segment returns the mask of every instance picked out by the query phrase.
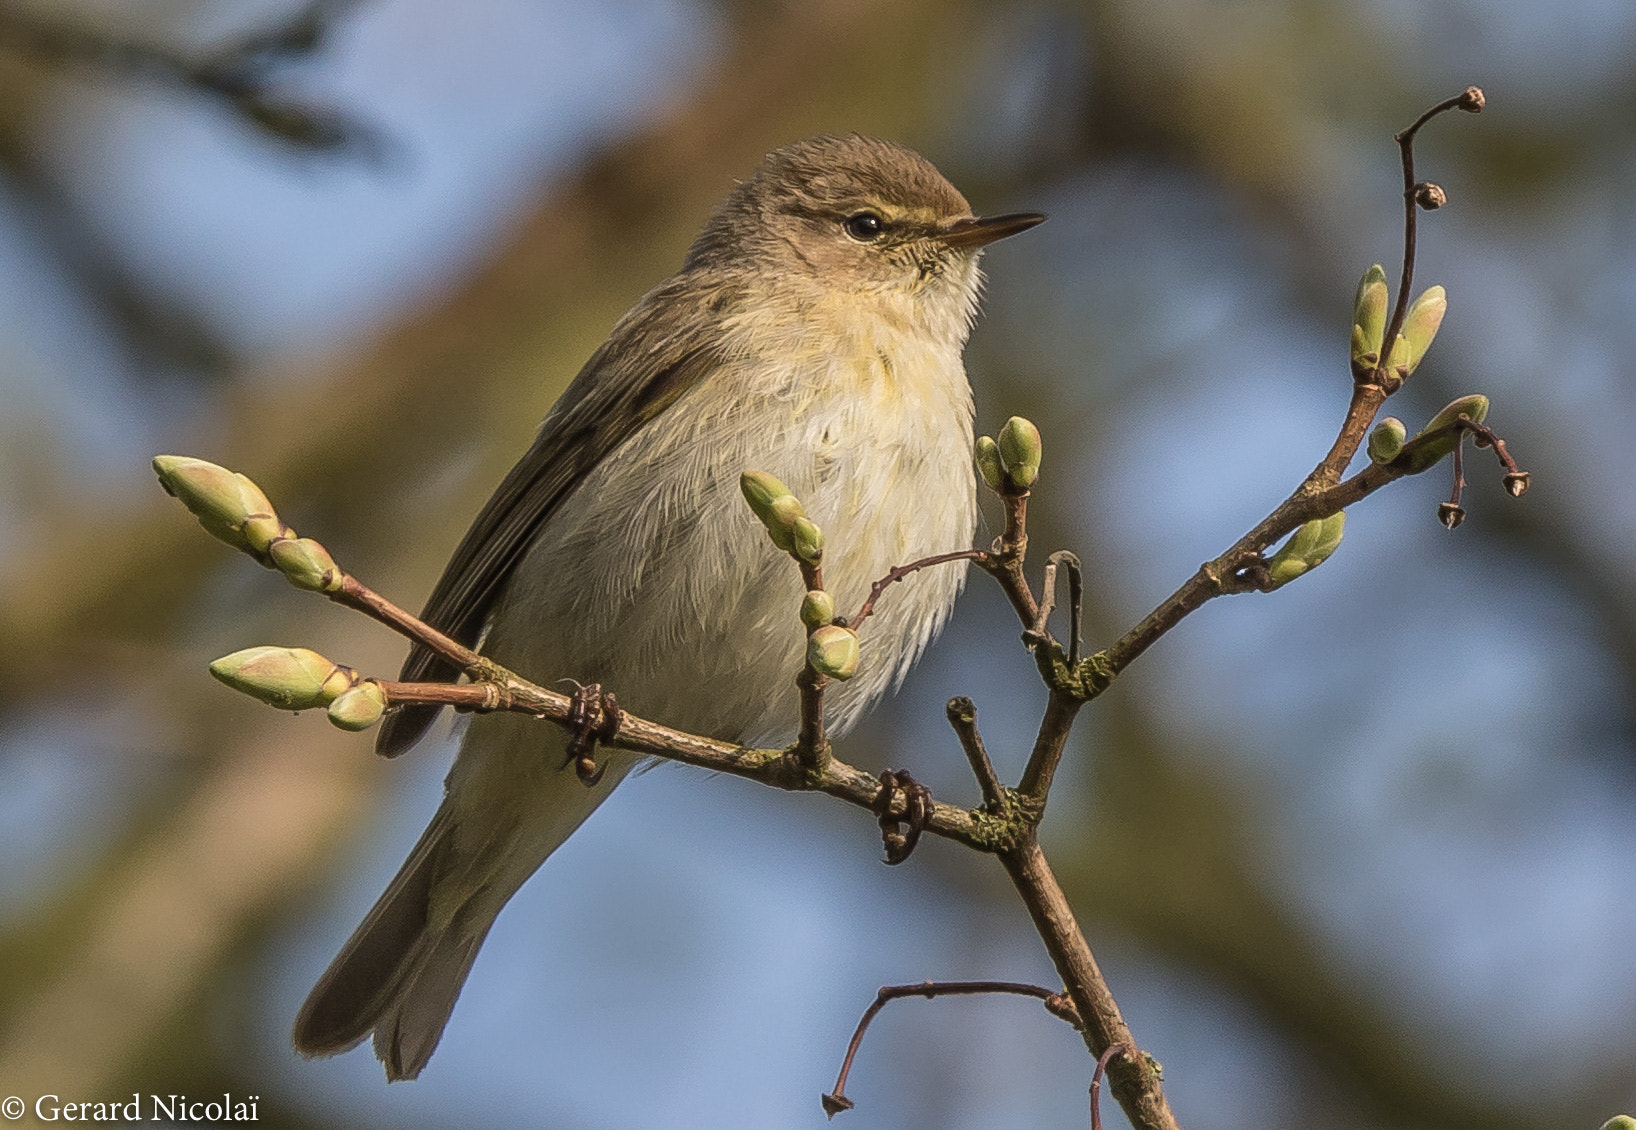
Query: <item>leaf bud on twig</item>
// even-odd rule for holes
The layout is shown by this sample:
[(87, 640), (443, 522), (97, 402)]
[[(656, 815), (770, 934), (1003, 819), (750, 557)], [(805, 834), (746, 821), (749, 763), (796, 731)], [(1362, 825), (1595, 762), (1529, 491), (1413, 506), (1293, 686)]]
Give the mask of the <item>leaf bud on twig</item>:
[(212, 675), (227, 686), (280, 709), (300, 710), (327, 705), (356, 682), (354, 672), (308, 649), (264, 646), (245, 649), (214, 661), (209, 668)]
[(328, 716), (331, 723), (341, 729), (355, 732), (370, 728), (380, 720), (387, 706), (386, 694), (374, 680), (365, 680), (338, 695), (329, 705)]
[(823, 530), (803, 514), (794, 520), (791, 526), (792, 553), (800, 560), (809, 564), (817, 564), (821, 562), (824, 545)]
[[(1462, 397), (1450, 403), (1437, 413), (1418, 434), (1416, 438), (1451, 427), (1463, 414), (1477, 424), (1483, 422), (1490, 407), (1486, 396), (1478, 394)], [(1408, 473), (1417, 474), (1427, 470), (1453, 451), (1463, 439), (1462, 431), (1452, 430), (1447, 434), (1428, 441), (1414, 448), (1407, 464)]]
[(1401, 336), (1407, 347), (1407, 353), (1403, 362), (1404, 370), (1400, 375), (1407, 376), (1417, 368), (1434, 340), (1447, 309), (1446, 295), (1443, 286), (1433, 286), (1418, 297), (1410, 306), (1405, 317)]
[(740, 487), (745, 499), (764, 526), (776, 547), (787, 553), (794, 553), (794, 526), (797, 519), (805, 517), (804, 507), (782, 482), (769, 473), (758, 471), (746, 471), (741, 474)]
[(1266, 564), (1271, 588), (1278, 588), (1320, 565), (1330, 557), (1343, 539), (1346, 512), (1340, 511), (1332, 515), (1304, 523)]
[(1007, 477), (1014, 489), (1029, 490), (1037, 482), (1042, 456), (1042, 440), (1037, 427), (1025, 418), (1013, 416), (1006, 423), (997, 436), (997, 448)]
[(286, 538), (273, 541), (266, 553), (274, 566), (279, 569), (295, 587), (316, 592), (335, 592), (342, 586), (344, 575), (326, 549), (318, 542), (309, 538)]
[(832, 624), (817, 628), (809, 637), (807, 655), (808, 662), (816, 673), (840, 680), (849, 679), (857, 670), (860, 654), (858, 635), (850, 629)]
[(1391, 463), (1401, 453), (1407, 437), (1406, 425), (1397, 417), (1384, 417), (1369, 434), (1367, 446), (1367, 453), (1372, 462), (1379, 464)]
[(801, 603), (800, 616), (801, 622), (810, 628), (820, 627), (833, 621), (835, 614), (835, 606), (833, 598), (826, 590), (810, 590), (805, 595)]
[(1354, 375), (1365, 376), (1378, 365), (1385, 331), (1389, 293), (1386, 277), (1381, 266), (1377, 264), (1371, 266), (1361, 279), (1355, 297), (1351, 357)]
[[(258, 554), (265, 551), (266, 544), (254, 545), (245, 532), (246, 524), (253, 519), (270, 519), (277, 525), (276, 515), (271, 503), (256, 485), (247, 477), (206, 461), (184, 456), (161, 455), (152, 459), (152, 466), (163, 488), (193, 513), (208, 532), (234, 548)], [(267, 523), (261, 522), (257, 524), (258, 533)]]
[(974, 459), (977, 468), (983, 480), (991, 490), (999, 491), (1005, 476), (1005, 471), (997, 443), (992, 437), (984, 435), (977, 438), (975, 442)]

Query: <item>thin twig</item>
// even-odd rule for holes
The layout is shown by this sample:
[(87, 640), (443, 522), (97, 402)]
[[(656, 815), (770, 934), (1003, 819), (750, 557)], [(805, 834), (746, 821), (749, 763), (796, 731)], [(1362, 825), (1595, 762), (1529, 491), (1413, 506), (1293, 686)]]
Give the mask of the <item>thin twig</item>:
[(327, 595), (334, 602), (362, 613), (413, 641), (426, 647), (467, 673), (477, 675), (492, 665), (480, 654), (432, 627), (374, 591), (348, 573), (343, 578), (340, 589)]
[(1023, 572), (1028, 540), (1026, 529), (1028, 491), (1002, 491), (1001, 496), (1006, 512), (1004, 529), (990, 553), (973, 560), (998, 581), (1026, 631), (1031, 630), (1038, 619), (1037, 602)]
[(927, 981), (922, 983), (881, 987), (875, 1000), (863, 1014), (848, 1046), (835, 1086), (831, 1092), (820, 1097), (823, 1108), (830, 1118), (842, 1111), (852, 1109), (855, 1104), (844, 1096), (845, 1084), (865, 1032), (876, 1015), (892, 1000), (915, 996), (931, 999), (940, 996), (989, 994), (1008, 994), (1030, 996), (1046, 1002), (1048, 1008), (1062, 994), (1040, 986), (1023, 983), (999, 981), (938, 982)]
[(1070, 612), (1070, 630), (1068, 646), (1068, 662), (1072, 665), (1078, 663), (1080, 642), (1083, 588), (1083, 579), (1078, 556), (1067, 550), (1058, 550), (1048, 557), (1045, 569), (1037, 617), (1032, 633), (1040, 644), (1051, 640), (1047, 621), (1055, 607), (1056, 579), (1059, 566), (1066, 566), (1068, 573)]
[(989, 556), (984, 550), (962, 550), (930, 556), (904, 565), (891, 568), (887, 575), (874, 582), (868, 596), (856, 615), (844, 623), (855, 632), (874, 611), (875, 605), (886, 588), (922, 569), (932, 566), (959, 560), (976, 561), (980, 562)]
[(1442, 101), (1426, 110), (1408, 127), (1394, 137), (1400, 148), (1404, 185), (1405, 220), (1403, 258), (1399, 287), (1393, 312), (1382, 342), (1381, 355), (1374, 375), (1390, 389), (1401, 381), (1387, 370), (1393, 347), (1402, 328), (1409, 303), (1417, 250), (1417, 213), (1420, 206), (1416, 198), (1417, 181), (1415, 175), (1413, 145), (1419, 130), (1437, 116), (1458, 108), (1482, 108), (1482, 92), (1472, 86), (1459, 95)]
[(1393, 348), (1401, 331), (1409, 303), (1417, 252), (1417, 204), (1413, 144), (1420, 129), (1435, 117), (1457, 107), (1474, 112), (1482, 107), (1482, 93), (1474, 86), (1429, 108), (1395, 138), (1399, 145), (1404, 182), (1404, 203), (1405, 211), (1403, 253), (1400, 281), (1393, 312), (1382, 341), (1379, 359), (1373, 372), (1356, 379), (1346, 417), (1331, 449), (1299, 489), (1305, 493), (1324, 489), (1339, 481), (1358, 450), (1384, 401), (1401, 385), (1401, 378), (1389, 369)]
[(437, 683), (376, 680), (390, 705), (447, 705), (462, 709), (488, 712), (509, 708), (509, 700), (500, 686), (491, 682), (469, 683)]
[(949, 700), (946, 706), (947, 717), (958, 737), (982, 792), (985, 810), (997, 814), (1004, 812), (1006, 797), (1005, 790), (995, 770), (976, 724), (977, 714), (975, 705), (969, 697), (959, 696)]
[[(799, 722), (796, 749), (797, 758), (804, 768), (822, 774), (831, 755), (824, 724), (824, 692), (830, 679), (813, 668), (809, 660), (796, 677), (799, 699)], [(821, 564), (796, 558), (807, 591), (824, 591), (824, 585)], [(809, 638), (819, 625), (808, 626)]]
[(1098, 1058), (1089, 1089), (1091, 1130), (1100, 1130), (1101, 1124), (1098, 1099), (1101, 1083), (1108, 1064), (1113, 1057), (1126, 1051), (1125, 1046), (1116, 1044), (1107, 1048)]

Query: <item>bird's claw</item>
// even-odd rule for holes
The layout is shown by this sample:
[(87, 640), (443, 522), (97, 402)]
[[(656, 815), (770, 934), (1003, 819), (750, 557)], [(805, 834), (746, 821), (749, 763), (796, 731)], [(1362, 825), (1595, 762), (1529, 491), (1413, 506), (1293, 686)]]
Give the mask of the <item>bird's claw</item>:
[(581, 781), (588, 787), (599, 784), (606, 767), (597, 762), (595, 754), (597, 743), (612, 743), (624, 718), (614, 694), (602, 690), (601, 684), (577, 685), (571, 697), (568, 723), (571, 733), (566, 746), (564, 766), (572, 764)]
[[(885, 862), (890, 865), (900, 864), (910, 856), (931, 817), (933, 802), (929, 789), (915, 780), (906, 770), (886, 770), (880, 776), (881, 790), (876, 800), (885, 853)], [(904, 794), (905, 808), (902, 816), (894, 816), (892, 811), (896, 795), (900, 791)]]

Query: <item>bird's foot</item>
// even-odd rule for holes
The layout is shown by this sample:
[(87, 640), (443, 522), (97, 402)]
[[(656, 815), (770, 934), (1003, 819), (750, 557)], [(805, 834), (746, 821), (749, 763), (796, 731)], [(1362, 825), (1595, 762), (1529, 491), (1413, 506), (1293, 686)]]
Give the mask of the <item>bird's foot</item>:
[[(933, 802), (929, 789), (915, 780), (906, 770), (893, 771), (887, 770), (880, 774), (881, 789), (876, 799), (885, 852), (885, 862), (890, 865), (902, 863), (913, 851), (932, 814)], [(902, 816), (893, 816), (893, 807), (899, 791), (904, 794), (905, 807)]]
[(595, 755), (598, 742), (611, 743), (618, 733), (623, 717), (614, 694), (603, 691), (600, 684), (576, 685), (571, 700), (568, 723), (571, 733), (566, 748), (564, 767), (572, 763), (581, 781), (588, 787), (596, 785), (602, 778), (606, 766), (597, 762)]

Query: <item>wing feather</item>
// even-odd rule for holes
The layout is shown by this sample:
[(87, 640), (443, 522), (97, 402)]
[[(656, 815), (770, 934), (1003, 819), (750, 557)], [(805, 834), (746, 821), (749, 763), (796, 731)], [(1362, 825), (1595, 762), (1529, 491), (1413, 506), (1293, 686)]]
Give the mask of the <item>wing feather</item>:
[[(470, 647), (479, 638), (493, 603), (540, 528), (594, 467), (721, 363), (718, 342), (698, 330), (719, 318), (723, 295), (715, 293), (708, 311), (677, 278), (662, 285), (624, 316), (545, 417), (535, 441), (494, 492), (455, 551), (420, 616), (423, 621)], [(377, 734), (376, 751), (392, 758), (416, 744), (435, 719), (439, 707), (409, 706), (388, 715)], [(453, 681), (461, 672), (427, 648), (414, 645), (401, 671), (402, 681)]]

